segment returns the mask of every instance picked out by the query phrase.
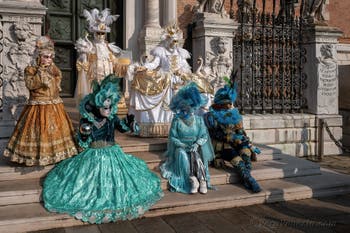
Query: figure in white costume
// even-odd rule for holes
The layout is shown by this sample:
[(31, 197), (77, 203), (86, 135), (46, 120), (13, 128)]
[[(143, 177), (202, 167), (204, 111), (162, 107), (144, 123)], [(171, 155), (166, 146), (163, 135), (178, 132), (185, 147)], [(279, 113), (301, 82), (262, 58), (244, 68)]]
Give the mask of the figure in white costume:
[(180, 30), (175, 23), (165, 28), (160, 45), (151, 50), (150, 54), (153, 56), (153, 60), (149, 62), (141, 63), (130, 66), (129, 71), (129, 75), (132, 79), (130, 97), (129, 114), (135, 115), (135, 119), (140, 125), (140, 136), (145, 137), (157, 137), (168, 136), (169, 131), (172, 118), (172, 112), (169, 108), (170, 101), (176, 90), (183, 86), (191, 73), (191, 69), (186, 59), (190, 58), (189, 52), (182, 48), (178, 47), (178, 42), (180, 35)]
[(76, 99), (81, 99), (88, 94), (92, 92), (91, 88), (93, 81), (97, 81), (99, 84), (107, 75), (114, 74), (119, 77), (124, 77), (131, 59), (121, 58), (122, 50), (113, 43), (109, 43), (106, 40), (106, 33), (109, 33), (111, 30), (109, 26), (120, 16), (118, 15), (110, 15), (110, 9), (105, 9), (100, 12), (97, 8), (90, 11), (84, 10), (84, 14), (89, 26), (89, 32), (93, 34), (94, 41), (90, 42), (87, 36), (83, 39), (79, 38), (76, 43), (76, 48), (79, 54), (79, 56), (76, 63), (78, 72), (78, 80), (75, 95)]

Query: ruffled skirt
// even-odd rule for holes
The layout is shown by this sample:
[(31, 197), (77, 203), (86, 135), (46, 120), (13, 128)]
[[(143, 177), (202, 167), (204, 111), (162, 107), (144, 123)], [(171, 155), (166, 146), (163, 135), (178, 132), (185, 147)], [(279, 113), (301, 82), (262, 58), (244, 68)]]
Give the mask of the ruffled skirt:
[(12, 162), (23, 163), (28, 166), (53, 164), (79, 153), (76, 147), (74, 136), (75, 137), (74, 129), (68, 115), (65, 111), (62, 103), (57, 104), (35, 105), (27, 105), (24, 109), (19, 119), (14, 131), (4, 152), (4, 157), (9, 157)]
[(84, 151), (75, 157), (65, 160), (60, 163), (49, 173), (44, 182), (43, 197), (45, 207), (50, 211), (54, 212), (67, 213), (85, 222), (98, 223), (113, 222), (117, 220), (123, 220), (137, 218), (145, 212), (163, 196), (160, 184), (160, 178), (149, 170), (145, 162), (131, 155), (124, 153), (118, 145), (95, 149), (91, 148)]

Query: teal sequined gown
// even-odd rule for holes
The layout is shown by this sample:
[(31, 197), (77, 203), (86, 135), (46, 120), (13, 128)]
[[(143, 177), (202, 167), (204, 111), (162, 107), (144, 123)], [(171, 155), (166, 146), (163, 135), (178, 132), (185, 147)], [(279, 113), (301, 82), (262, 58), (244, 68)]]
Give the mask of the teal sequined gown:
[[(96, 223), (113, 222), (117, 220), (133, 219), (141, 215), (160, 199), (163, 195), (160, 185), (160, 181), (159, 177), (150, 171), (144, 161), (122, 151), (119, 145), (114, 143), (114, 130), (117, 129), (122, 132), (128, 131), (129, 129), (125, 122), (116, 117), (112, 119), (104, 118), (104, 125), (91, 123), (92, 129), (92, 133), (89, 139), (85, 144), (88, 148), (76, 156), (61, 162), (48, 174), (44, 182), (43, 194), (43, 198), (45, 206), (49, 211), (63, 213), (67, 213), (85, 222)], [(81, 145), (84, 144), (80, 139)]]

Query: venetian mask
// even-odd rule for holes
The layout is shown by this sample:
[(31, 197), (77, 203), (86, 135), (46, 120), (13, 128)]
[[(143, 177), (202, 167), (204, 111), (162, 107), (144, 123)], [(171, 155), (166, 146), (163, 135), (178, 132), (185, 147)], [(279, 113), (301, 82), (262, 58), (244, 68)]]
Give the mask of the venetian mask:
[(105, 40), (106, 36), (105, 32), (96, 32), (95, 35), (95, 39), (100, 42), (106, 41)]
[(111, 99), (107, 98), (104, 102), (103, 105), (105, 105), (101, 108), (99, 108), (99, 113), (100, 111), (101, 116), (108, 118), (110, 116), (111, 112)]
[(51, 65), (53, 61), (53, 54), (49, 53), (44, 53), (40, 55), (40, 66), (47, 67)]

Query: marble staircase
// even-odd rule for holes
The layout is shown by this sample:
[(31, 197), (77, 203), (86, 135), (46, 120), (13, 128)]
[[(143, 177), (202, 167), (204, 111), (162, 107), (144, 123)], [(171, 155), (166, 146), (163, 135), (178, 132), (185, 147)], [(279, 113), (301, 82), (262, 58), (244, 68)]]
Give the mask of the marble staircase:
[[(329, 170), (321, 169), (319, 165), (291, 154), (287, 154), (282, 150), (271, 146), (267, 141), (273, 137), (281, 139), (282, 135), (288, 135), (291, 129), (284, 131), (288, 132), (279, 134), (277, 129), (259, 129), (258, 125), (252, 126), (254, 118), (245, 122), (245, 126), (254, 140), (258, 141), (262, 154), (258, 156), (258, 161), (254, 163), (252, 174), (259, 182), (262, 188), (262, 192), (254, 194), (246, 190), (239, 184), (237, 175), (229, 164), (223, 169), (210, 168), (211, 181), (217, 190), (209, 190), (207, 194), (186, 195), (167, 191), (167, 185), (166, 180), (162, 179), (162, 187), (165, 193), (164, 198), (151, 208), (145, 215), (147, 217), (224, 208), (301, 199), (331, 195), (350, 193), (350, 176), (339, 174)], [(42, 204), (41, 197), (42, 183), (43, 179), (52, 166), (42, 167), (24, 167), (9, 162), (1, 157), (0, 162), (0, 232), (22, 232), (80, 225), (84, 224), (67, 215), (47, 212)], [(122, 147), (124, 151), (145, 160), (150, 169), (159, 175), (158, 167), (162, 159), (162, 155), (166, 149), (167, 138), (142, 138), (116, 133), (117, 143)], [(254, 121), (267, 128), (269, 120), (264, 121)], [(257, 135), (262, 134), (256, 130), (267, 131), (266, 136), (259, 139)], [(70, 113), (69, 105), (66, 110), (72, 115), (73, 109)], [(78, 118), (72, 119), (77, 123)]]
[[(162, 179), (162, 187), (165, 193), (164, 198), (155, 205), (145, 215), (146, 217), (215, 209), (291, 200), (330, 195), (350, 193), (350, 177), (327, 170), (320, 169), (319, 165), (301, 158), (280, 153), (274, 149), (261, 145), (262, 155), (258, 155), (258, 161), (253, 164), (254, 168), (252, 174), (260, 182), (263, 192), (254, 194), (244, 189), (238, 182), (238, 177), (229, 165), (224, 169), (210, 168), (212, 185), (218, 190), (209, 190), (208, 195), (187, 195), (168, 192), (166, 180)], [(0, 163), (0, 232), (13, 232), (30, 231), (79, 225), (83, 224), (65, 214), (56, 214), (47, 212), (42, 205), (41, 198), (41, 183), (46, 174), (52, 167), (35, 168), (19, 166), (2, 159)], [(150, 168), (159, 175), (158, 166), (162, 159), (162, 154), (166, 147), (166, 139), (140, 139), (136, 137), (117, 134), (117, 141), (125, 151), (145, 160)]]

